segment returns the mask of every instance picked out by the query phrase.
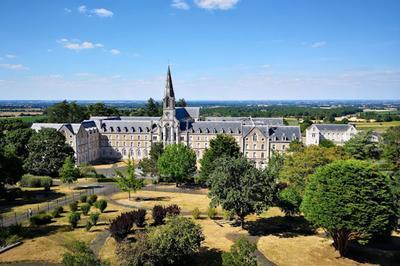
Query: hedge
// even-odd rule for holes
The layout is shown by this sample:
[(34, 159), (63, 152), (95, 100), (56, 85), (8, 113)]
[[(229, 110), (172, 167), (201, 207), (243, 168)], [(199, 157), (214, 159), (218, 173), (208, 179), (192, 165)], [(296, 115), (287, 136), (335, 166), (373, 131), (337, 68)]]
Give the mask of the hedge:
[(44, 187), (45, 189), (49, 189), (52, 186), (53, 182), (52, 178), (48, 176), (36, 176), (28, 174), (22, 176), (20, 183), (21, 186), (24, 187), (33, 187), (31, 188)]

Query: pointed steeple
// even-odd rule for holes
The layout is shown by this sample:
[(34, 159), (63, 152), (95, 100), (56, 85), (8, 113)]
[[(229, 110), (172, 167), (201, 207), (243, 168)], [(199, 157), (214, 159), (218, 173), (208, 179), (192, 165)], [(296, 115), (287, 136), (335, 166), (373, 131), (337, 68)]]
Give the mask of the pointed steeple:
[(175, 97), (173, 87), (171, 74), (170, 67), (168, 64), (168, 69), (167, 73), (165, 89), (165, 97)]

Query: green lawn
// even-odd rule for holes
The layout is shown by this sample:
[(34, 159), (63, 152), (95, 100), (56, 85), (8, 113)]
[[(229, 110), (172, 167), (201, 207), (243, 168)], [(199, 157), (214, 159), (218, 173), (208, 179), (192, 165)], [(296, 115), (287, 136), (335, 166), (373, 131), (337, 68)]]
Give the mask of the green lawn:
[(355, 122), (356, 128), (360, 130), (371, 130), (379, 132), (385, 132), (389, 127), (400, 126), (400, 121), (394, 121), (390, 122)]
[(0, 119), (13, 119), (22, 120), (23, 122), (32, 123), (39, 121), (42, 121), (48, 117), (45, 115), (36, 115), (34, 116), (30, 116), (12, 117), (0, 117)]

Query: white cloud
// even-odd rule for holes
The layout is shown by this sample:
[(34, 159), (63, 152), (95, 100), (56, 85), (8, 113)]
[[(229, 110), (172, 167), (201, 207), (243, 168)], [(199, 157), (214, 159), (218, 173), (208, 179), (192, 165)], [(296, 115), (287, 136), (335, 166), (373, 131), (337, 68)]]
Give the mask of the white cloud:
[(78, 7), (78, 12), (81, 13), (86, 13), (87, 11), (87, 7), (84, 5)]
[(64, 12), (69, 13), (73, 12), (72, 11), (72, 10), (68, 8), (64, 8)]
[(238, 0), (195, 0), (195, 3), (198, 7), (206, 9), (216, 9), (227, 10), (232, 8), (240, 1)]
[(112, 17), (114, 13), (111, 11), (104, 8), (99, 8), (97, 9), (92, 9), (91, 12), (92, 13), (100, 17)]
[(95, 48), (97, 46), (90, 42), (86, 41), (82, 42), (75, 40), (70, 41), (70, 40), (64, 38), (58, 41), (64, 48), (77, 51), (91, 49)]
[(0, 68), (11, 70), (28, 70), (29, 68), (21, 64), (0, 64)]
[(104, 45), (100, 43), (95, 44), (96, 47), (104, 47)]
[(111, 49), (110, 52), (112, 55), (120, 55), (121, 54), (120, 50), (116, 49)]
[(320, 41), (312, 43), (310, 47), (313, 48), (320, 48), (327, 45), (328, 43), (325, 41)]
[(13, 59), (17, 57), (16, 55), (12, 54), (6, 54), (5, 57), (9, 59)]
[(188, 10), (190, 8), (188, 4), (183, 0), (172, 0), (171, 6), (178, 9)]

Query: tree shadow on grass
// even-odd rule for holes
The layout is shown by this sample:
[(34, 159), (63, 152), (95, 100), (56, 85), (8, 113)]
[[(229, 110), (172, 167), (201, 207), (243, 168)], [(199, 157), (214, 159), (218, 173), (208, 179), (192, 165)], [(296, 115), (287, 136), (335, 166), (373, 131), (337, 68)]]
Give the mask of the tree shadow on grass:
[(201, 247), (199, 253), (191, 257), (191, 259), (190, 264), (185, 264), (188, 265), (194, 265), (199, 266), (201, 265), (218, 266), (222, 265), (222, 256), (221, 258), (222, 253), (220, 250), (212, 248), (213, 249), (211, 249), (207, 247)]
[(47, 236), (60, 232), (68, 232), (73, 231), (73, 227), (72, 229), (70, 225), (56, 225), (48, 224), (50, 225), (34, 226), (29, 226), (25, 228), (23, 235), (24, 238), (33, 238)]
[(163, 196), (159, 196), (161, 197), (136, 197), (135, 200), (136, 202), (145, 201), (167, 201), (171, 199), (171, 197)]
[(286, 238), (295, 237), (301, 235), (311, 235), (315, 233), (315, 231), (307, 221), (301, 216), (291, 217), (287, 217), (275, 216), (268, 218), (260, 218), (255, 221), (248, 221), (244, 226), (245, 229), (248, 230), (249, 234), (254, 236), (269, 235), (273, 235)]

